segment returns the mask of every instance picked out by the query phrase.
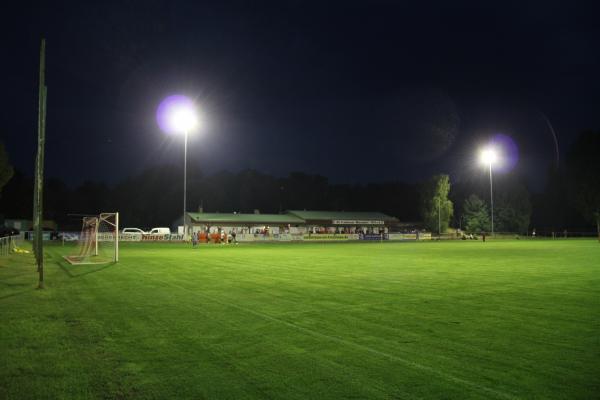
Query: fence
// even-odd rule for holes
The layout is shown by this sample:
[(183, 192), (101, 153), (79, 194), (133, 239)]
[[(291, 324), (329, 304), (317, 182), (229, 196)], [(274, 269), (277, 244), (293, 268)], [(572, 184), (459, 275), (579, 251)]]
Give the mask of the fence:
[(11, 252), (12, 250), (16, 248), (16, 243), (19, 238), (19, 236), (8, 236), (4, 237), (0, 237), (0, 256), (8, 256)]
[[(553, 240), (565, 239), (598, 238), (598, 232), (568, 231), (536, 231), (536, 233), (530, 232), (525, 234), (513, 232), (496, 232), (492, 235), (488, 232), (486, 232), (486, 239), (537, 239), (555, 239)], [(457, 233), (435, 234), (430, 239), (437, 240), (482, 240), (482, 233), (477, 233), (455, 232)]]
[[(415, 232), (405, 233), (392, 232), (383, 235), (375, 234), (301, 234), (297, 233), (291, 234), (274, 234), (270, 235), (254, 234), (237, 234), (237, 242), (263, 242), (267, 241), (278, 242), (316, 242), (321, 241), (325, 242), (342, 241), (403, 241), (458, 240), (482, 240), (481, 233), (471, 233), (461, 232), (447, 233), (440, 235), (427, 232)], [(598, 234), (594, 232), (568, 231), (537, 231), (535, 237), (530, 231), (527, 235), (513, 232), (496, 232), (492, 235), (486, 232), (486, 239), (501, 240), (524, 239), (553, 239), (558, 240), (584, 238), (597, 238)], [(183, 236), (178, 234), (145, 235), (134, 233), (119, 234), (119, 240), (123, 242), (183, 242)], [(79, 240), (80, 232), (44, 232), (43, 241), (54, 240), (65, 242), (75, 242)], [(20, 236), (13, 236), (13, 240), (31, 240), (32, 236), (31, 232), (22, 232)], [(112, 234), (99, 234), (99, 241), (115, 240)]]
[[(557, 231), (549, 231), (543, 230), (545, 231), (536, 231), (535, 237), (539, 237), (553, 239), (583, 238), (594, 238), (598, 237), (598, 233), (596, 232), (568, 231), (569, 230)], [(532, 233), (528, 234), (531, 238)]]

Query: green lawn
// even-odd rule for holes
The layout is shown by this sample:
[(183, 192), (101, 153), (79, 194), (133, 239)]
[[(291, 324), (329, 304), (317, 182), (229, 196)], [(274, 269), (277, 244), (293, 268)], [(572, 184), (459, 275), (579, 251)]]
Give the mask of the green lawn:
[(209, 246), (198, 249), (176, 244), (124, 244), (120, 263), (108, 266), (71, 266), (60, 260), (65, 247), (47, 247), (46, 290), (35, 290), (37, 277), (29, 254), (0, 258), (0, 399), (241, 399), (245, 398), (330, 399), (509, 399), (514, 398), (591, 399), (600, 397), (600, 245), (594, 240), (531, 241), (328, 244)]

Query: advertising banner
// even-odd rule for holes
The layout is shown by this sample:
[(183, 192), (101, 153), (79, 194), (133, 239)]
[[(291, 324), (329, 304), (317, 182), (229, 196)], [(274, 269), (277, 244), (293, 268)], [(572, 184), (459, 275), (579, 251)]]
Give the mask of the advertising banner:
[(253, 234), (249, 234), (245, 233), (247, 234), (237, 234), (236, 239), (239, 242), (250, 242), (255, 241), (255, 235)]
[[(80, 232), (62, 232), (58, 235), (61, 239), (67, 242), (74, 241), (78, 241), (80, 238)], [(141, 234), (129, 233), (124, 234), (119, 234), (119, 241), (141, 241)], [(98, 241), (102, 242), (105, 241), (113, 241), (115, 236), (111, 233), (98, 233)]]
[[(122, 234), (119, 234), (119, 241), (126, 242), (155, 241), (183, 241), (183, 235), (179, 234), (154, 234), (128, 233)], [(80, 232), (61, 232), (58, 237), (65, 241), (78, 241), (80, 238)], [(114, 233), (105, 232), (103, 233), (98, 233), (98, 241), (102, 242), (105, 241), (114, 241)], [(50, 238), (44, 238), (44, 240), (48, 240)]]
[(382, 234), (384, 235), (376, 234), (359, 234), (360, 241), (361, 240), (375, 241), (388, 240), (389, 238), (388, 234)]
[(124, 234), (120, 234), (119, 236), (119, 240), (122, 241), (141, 241), (142, 239), (142, 234), (140, 233), (126, 233)]
[(303, 235), (296, 233), (283, 233), (281, 234), (266, 235), (260, 234), (238, 234), (236, 238), (238, 242), (245, 242), (268, 241), (303, 241)]
[(302, 241), (303, 239), (303, 234), (301, 233), (282, 233), (284, 234), (274, 235), (276, 236), (276, 240), (281, 241)]
[[(58, 239), (58, 235), (53, 232), (49, 232), (45, 231), (47, 232), (42, 232), (42, 240), (46, 241), (50, 240), (54, 240)], [(33, 231), (24, 231), (19, 234), (19, 236), (25, 240), (33, 240)]]
[(402, 240), (416, 240), (416, 234), (395, 233), (394, 233), (390, 233), (392, 234), (389, 234), (389, 240), (401, 241)]
[(341, 241), (358, 240), (360, 235), (355, 234), (303, 234), (303, 240), (311, 241)]
[(420, 234), (412, 233), (395, 233), (389, 234), (389, 240), (431, 240), (431, 233), (427, 232), (428, 233), (420, 232), (418, 233)]
[(384, 225), (384, 221), (376, 220), (334, 220), (331, 222), (335, 225)]
[(141, 235), (141, 241), (183, 241), (183, 235), (181, 234), (145, 234)]
[[(247, 233), (248, 234), (237, 234), (236, 238), (238, 242), (274, 241), (282, 241), (286, 242), (295, 241), (344, 241), (361, 240), (370, 241), (385, 240), (398, 241), (431, 240), (431, 233), (426, 233), (420, 232), (417, 239), (417, 233), (394, 233), (384, 234), (383, 238), (378, 234), (319, 234), (285, 233), (268, 235)], [(177, 234), (153, 234), (128, 233), (119, 235), (119, 240), (123, 242), (156, 242), (183, 241), (183, 235)], [(80, 232), (62, 232), (58, 234), (58, 238), (67, 242), (79, 240)], [(114, 238), (112, 233), (99, 233), (98, 236), (99, 241), (112, 241)], [(44, 232), (44, 240), (51, 240), (50, 232)]]
[(78, 232), (63, 232), (59, 234), (60, 238), (65, 241), (78, 241), (79, 239), (80, 233)]

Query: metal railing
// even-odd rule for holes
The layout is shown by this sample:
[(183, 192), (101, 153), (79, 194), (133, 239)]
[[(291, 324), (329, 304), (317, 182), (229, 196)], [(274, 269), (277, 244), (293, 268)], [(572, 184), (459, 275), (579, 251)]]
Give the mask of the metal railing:
[(534, 236), (530, 231), (528, 237), (533, 237), (555, 239), (583, 238), (590, 238), (599, 237), (598, 232), (588, 231), (580, 231), (558, 230), (554, 231), (550, 230), (538, 230)]
[(18, 234), (17, 236), (12, 236), (0, 237), (0, 256), (7, 256), (15, 249), (17, 241), (19, 238)]
[[(545, 231), (537, 231), (534, 235), (531, 231), (527, 233), (507, 232), (496, 232), (492, 235), (488, 232), (486, 232), (486, 239), (543, 239), (565, 239), (600, 238), (597, 232), (589, 231)], [(482, 237), (482, 233), (456, 232), (458, 233), (433, 234), (431, 237), (432, 240), (446, 240), (461, 239), (465, 240), (475, 239), (480, 240)]]

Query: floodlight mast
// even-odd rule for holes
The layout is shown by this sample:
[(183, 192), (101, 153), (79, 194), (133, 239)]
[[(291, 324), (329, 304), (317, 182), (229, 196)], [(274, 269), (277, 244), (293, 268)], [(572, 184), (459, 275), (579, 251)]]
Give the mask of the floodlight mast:
[(494, 222), (493, 199), (493, 188), (492, 169), (492, 165), (497, 162), (498, 158), (497, 152), (492, 148), (485, 148), (481, 153), (480, 159), (483, 164), (489, 166), (490, 193), (491, 223), (491, 235), (494, 236)]
[(183, 191), (183, 240), (186, 241), (188, 237), (187, 234), (186, 213), (187, 199), (187, 148), (189, 132), (198, 126), (198, 119), (193, 101), (185, 96), (176, 95), (168, 97), (164, 100), (159, 107), (158, 114), (158, 122), (162, 129), (170, 133), (178, 133), (184, 135), (184, 168)]
[(184, 192), (183, 199), (183, 240), (186, 241), (187, 239), (186, 209), (187, 191), (187, 153), (188, 133), (188, 129), (184, 129), (184, 179), (183, 183), (184, 189), (183, 187)]
[(441, 239), (441, 200), (438, 196), (438, 235)]
[(494, 236), (494, 215), (493, 194), (493, 189), (492, 168), (492, 164), (490, 161), (489, 166), (490, 187), (490, 195), (491, 215), (491, 235)]

